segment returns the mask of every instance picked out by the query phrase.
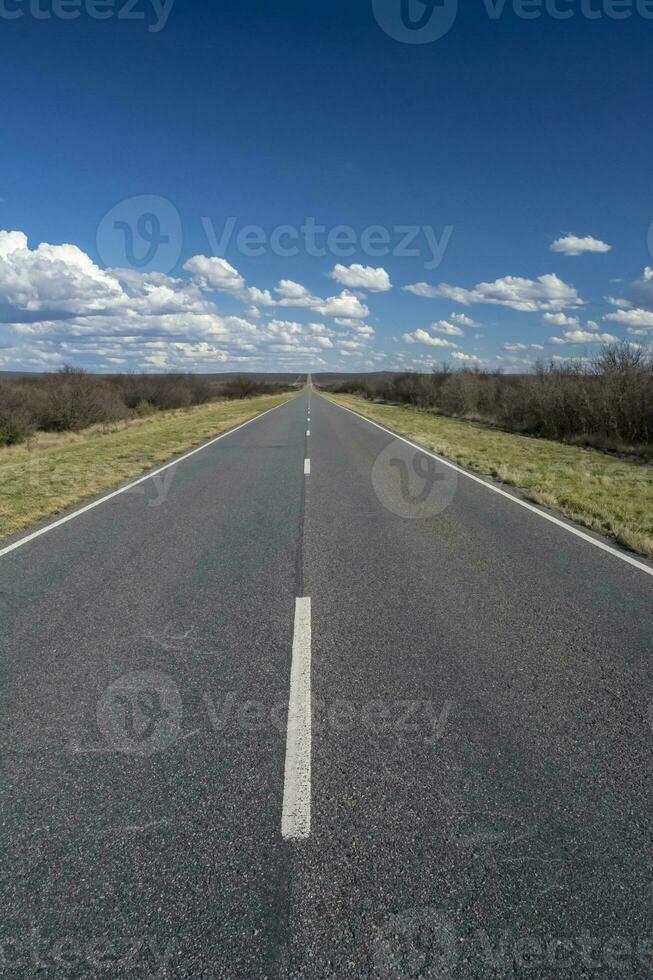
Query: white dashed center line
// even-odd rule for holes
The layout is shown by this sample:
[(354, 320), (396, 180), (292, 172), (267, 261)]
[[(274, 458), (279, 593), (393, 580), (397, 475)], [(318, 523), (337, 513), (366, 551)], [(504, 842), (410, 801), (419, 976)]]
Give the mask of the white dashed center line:
[(304, 473), (305, 475), (309, 475), (311, 471), (310, 466), (310, 458), (306, 458), (304, 462)]
[(309, 597), (296, 598), (287, 729), (287, 738), (282, 816), (282, 836), (286, 839), (305, 839), (310, 835), (311, 817), (311, 601)]

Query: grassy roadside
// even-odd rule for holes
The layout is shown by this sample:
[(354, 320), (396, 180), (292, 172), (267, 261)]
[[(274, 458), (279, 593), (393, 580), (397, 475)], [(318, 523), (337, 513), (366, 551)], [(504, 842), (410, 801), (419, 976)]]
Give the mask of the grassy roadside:
[(595, 531), (612, 537), (625, 547), (653, 559), (653, 467), (613, 457), (597, 451), (495, 430), (470, 422), (441, 416), (407, 407), (372, 403), (351, 395), (330, 396), (333, 400), (352, 409), (472, 471), (491, 476), (520, 489), (528, 500), (560, 511), (569, 518)]
[(40, 434), (31, 445), (0, 450), (0, 538), (27, 528), (120, 484), (288, 400), (293, 394), (281, 394), (234, 401), (216, 402), (197, 407), (161, 413), (129, 424), (119, 423), (109, 429), (98, 427), (75, 434)]

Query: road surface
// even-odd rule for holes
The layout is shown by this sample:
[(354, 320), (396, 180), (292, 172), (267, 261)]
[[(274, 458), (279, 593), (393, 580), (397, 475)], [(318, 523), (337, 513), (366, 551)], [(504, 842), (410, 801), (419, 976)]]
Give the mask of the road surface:
[(567, 531), (308, 390), (298, 397), (125, 492), (0, 556), (1, 649), (0, 975), (94, 977), (646, 977), (653, 971), (650, 817), (652, 576)]

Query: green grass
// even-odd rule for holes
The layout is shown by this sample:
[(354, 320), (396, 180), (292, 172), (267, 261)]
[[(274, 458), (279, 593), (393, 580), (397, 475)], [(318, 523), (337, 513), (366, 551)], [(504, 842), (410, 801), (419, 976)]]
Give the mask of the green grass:
[(569, 518), (595, 531), (611, 537), (624, 546), (649, 558), (653, 558), (653, 466), (621, 459), (597, 451), (500, 431), (477, 424), (407, 407), (371, 403), (355, 396), (339, 395), (329, 397), (472, 471), (494, 477), (509, 485), (519, 488), (527, 499), (561, 512)]
[(218, 402), (194, 408), (157, 414), (149, 418), (107, 428), (98, 427), (75, 434), (39, 434), (31, 445), (0, 450), (0, 538), (27, 528), (135, 477), (291, 398), (292, 393), (232, 401)]

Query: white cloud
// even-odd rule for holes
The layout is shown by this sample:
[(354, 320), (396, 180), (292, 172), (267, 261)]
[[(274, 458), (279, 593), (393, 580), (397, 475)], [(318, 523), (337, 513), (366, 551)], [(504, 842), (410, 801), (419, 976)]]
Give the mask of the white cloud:
[(423, 282), (403, 287), (407, 291), (419, 296), (431, 298), (446, 298), (465, 305), (476, 303), (485, 303), (505, 306), (523, 312), (532, 312), (540, 310), (559, 310), (583, 305), (583, 301), (574, 287), (564, 283), (556, 274), (548, 274), (533, 280), (520, 277), (508, 276), (490, 283), (479, 283), (471, 290), (443, 283), (433, 287)]
[(245, 280), (239, 272), (224, 259), (197, 255), (185, 262), (184, 269), (194, 275), (196, 284), (203, 289), (214, 289), (230, 293), (254, 305), (256, 318), (260, 315), (258, 307), (271, 308), (303, 308), (310, 309), (321, 315), (359, 320), (369, 316), (369, 310), (355, 294), (345, 289), (339, 294), (325, 299), (312, 295), (304, 285), (289, 279), (282, 279), (271, 293), (268, 289), (261, 290), (257, 287), (247, 287)]
[(475, 355), (468, 354), (458, 351), (454, 351), (451, 356), (455, 359), (459, 361), (466, 362), (480, 362), (480, 358)]
[(563, 338), (556, 336), (549, 338), (549, 342), (556, 344), (602, 343), (610, 343), (617, 342), (619, 338), (607, 333), (595, 333), (579, 329), (565, 332)]
[(312, 298), (308, 290), (303, 285), (291, 280), (281, 280), (275, 290), (282, 300), (296, 301), (298, 305), (310, 305)]
[(17, 250), (27, 249), (28, 245), (28, 241), (27, 237), (23, 232), (17, 231), (6, 231), (0, 230), (0, 257), (4, 257)]
[(464, 326), (473, 327), (479, 325), (473, 319), (461, 313), (452, 313), (450, 319), (454, 321), (457, 324)]
[(531, 350), (542, 350), (544, 349), (543, 345), (537, 344), (509, 343), (503, 343), (503, 349), (507, 351), (513, 352)]
[(411, 333), (407, 333), (403, 334), (403, 339), (407, 344), (420, 343), (436, 347), (455, 347), (453, 343), (440, 337), (434, 337), (429, 334), (424, 329), (418, 329)]
[(612, 250), (612, 246), (602, 241), (589, 236), (581, 238), (574, 235), (568, 234), (553, 242), (550, 247), (551, 251), (564, 254), (568, 256), (579, 256), (585, 253), (606, 253)]
[(653, 267), (645, 267), (643, 275), (643, 281), (648, 282), (653, 281)]
[(303, 285), (291, 280), (281, 280), (274, 290), (278, 298), (273, 297), (267, 289), (262, 291), (252, 286), (248, 291), (250, 300), (260, 306), (268, 307), (305, 308), (310, 309), (324, 316), (357, 320), (366, 318), (370, 312), (367, 306), (353, 293), (344, 289), (340, 294), (325, 299), (312, 295)]
[(463, 330), (458, 326), (456, 326), (445, 320), (441, 320), (431, 324), (431, 329), (433, 332), (451, 336), (464, 336)]
[(322, 315), (333, 317), (343, 317), (353, 319), (365, 319), (369, 314), (369, 308), (360, 302), (360, 300), (353, 294), (344, 289), (338, 296), (331, 297), (324, 300), (318, 300), (316, 304), (312, 308)]
[(357, 288), (373, 292), (384, 292), (390, 290), (392, 286), (388, 273), (382, 268), (374, 268), (357, 264), (353, 264), (348, 267), (338, 263), (329, 275), (342, 285), (353, 289)]
[(66, 244), (55, 246), (43, 243), (33, 250), (29, 249), (26, 236), (20, 232), (1, 232), (0, 245), (0, 318), (6, 318), (12, 309), (27, 314), (50, 313), (71, 314), (110, 309), (123, 299), (123, 290), (115, 277), (102, 270), (77, 246)]
[(196, 255), (187, 261), (183, 268), (195, 276), (199, 284), (206, 289), (215, 289), (241, 295), (245, 287), (245, 280), (236, 269), (225, 260), (217, 257), (208, 257), (204, 255)]
[(605, 298), (608, 303), (616, 308), (627, 309), (631, 307), (632, 303), (628, 300), (624, 298), (618, 297), (606, 296)]
[(620, 323), (630, 328), (640, 328), (649, 329), (653, 328), (653, 312), (642, 309), (631, 309), (629, 310), (620, 310), (614, 313), (608, 314), (603, 318), (606, 320)]
[[(317, 354), (333, 348), (335, 336), (345, 349), (363, 347), (375, 333), (362, 319), (369, 312), (356, 295), (345, 290), (340, 295), (324, 299), (312, 296), (301, 284), (282, 279), (274, 293), (248, 289), (242, 276), (224, 260), (197, 255), (187, 261), (185, 269), (193, 278), (176, 278), (153, 272), (144, 274), (128, 269), (101, 269), (77, 246), (42, 244), (32, 250), (24, 233), (0, 231), (0, 363), (40, 368), (72, 361), (96, 370), (117, 365), (148, 369), (211, 370), (211, 366), (231, 362), (255, 367), (290, 366), (309, 353), (312, 363), (326, 363)], [(303, 323), (260, 316), (257, 306), (254, 318), (222, 314), (207, 293), (210, 289), (225, 291), (249, 304), (251, 291), (273, 308), (299, 306), (329, 315), (340, 315), (351, 336), (344, 336), (318, 322)]]
[(574, 317), (568, 316), (562, 313), (558, 313), (554, 314), (550, 313), (545, 313), (542, 319), (546, 324), (553, 325), (560, 327), (577, 327), (580, 325), (578, 317)]

